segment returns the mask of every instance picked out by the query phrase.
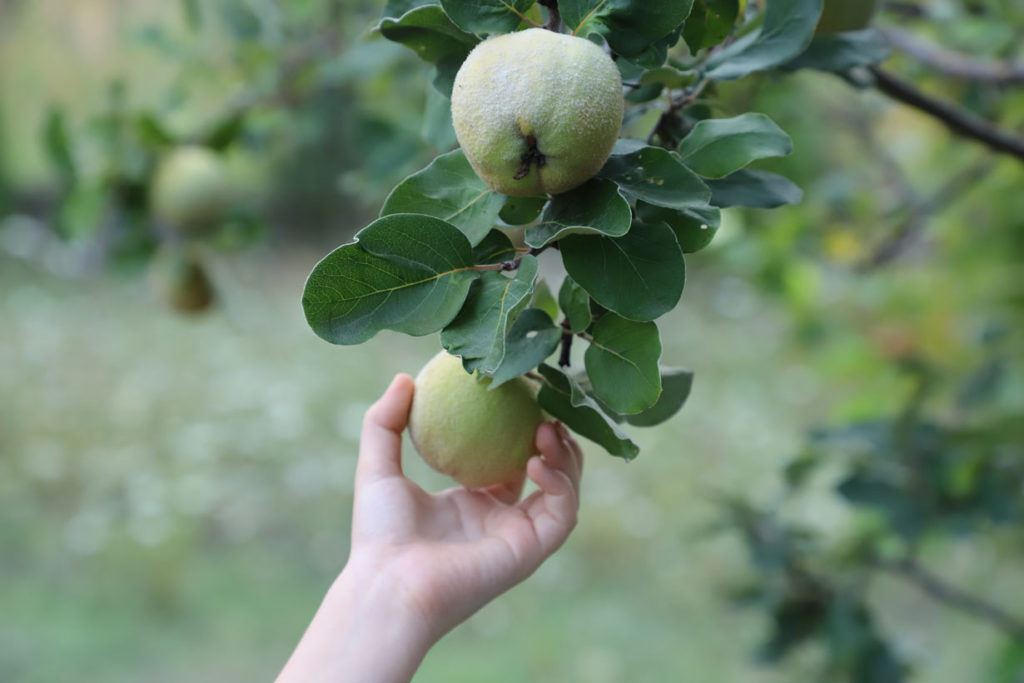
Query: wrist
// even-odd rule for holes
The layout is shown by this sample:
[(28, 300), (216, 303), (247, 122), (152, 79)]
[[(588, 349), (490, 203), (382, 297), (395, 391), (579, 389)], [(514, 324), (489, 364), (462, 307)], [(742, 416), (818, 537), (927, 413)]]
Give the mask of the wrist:
[(403, 683), (410, 680), (427, 652), (434, 642), (427, 624), (410, 607), (395, 585), (371, 566), (350, 560), (330, 588), (307, 631), (278, 681), (346, 680), (355, 683)]

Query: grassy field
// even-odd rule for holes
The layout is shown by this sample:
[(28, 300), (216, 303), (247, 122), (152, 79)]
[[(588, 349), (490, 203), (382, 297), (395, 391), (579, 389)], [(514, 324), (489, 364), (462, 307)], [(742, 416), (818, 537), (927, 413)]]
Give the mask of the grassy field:
[[(224, 293), (222, 310), (196, 321), (178, 318), (156, 305), (137, 280), (79, 282), (55, 279), (14, 260), (0, 261), (0, 501), (0, 679), (20, 683), (76, 680), (131, 681), (245, 681), (270, 679), (285, 659), (346, 555), (352, 475), (361, 414), (396, 371), (413, 372), (438, 349), (437, 335), (415, 340), (387, 333), (360, 347), (330, 347), (307, 330), (298, 303), (302, 279), (318, 254), (306, 252), (245, 267), (225, 261), (215, 271)], [(799, 446), (802, 424), (827, 409), (827, 394), (783, 343), (784, 323), (742, 282), (696, 266), (684, 305), (661, 323), (668, 338), (663, 361), (693, 367), (698, 377), (690, 404), (662, 428), (635, 431), (644, 452), (629, 465), (588, 446), (580, 525), (564, 549), (529, 580), (469, 620), (431, 653), (416, 681), (808, 681), (813, 651), (780, 673), (758, 668), (749, 655), (767, 626), (758, 616), (724, 607), (723, 592), (746, 571), (742, 550), (733, 537), (708, 538), (704, 531), (716, 517), (715, 494), (739, 491), (767, 501), (777, 492), (776, 468)], [(893, 607), (893, 627), (913, 626), (919, 656), (953, 637), (959, 645), (920, 680), (959, 681), (957, 668), (994, 645), (985, 630), (964, 620), (949, 622), (942, 611), (899, 589), (883, 589), (879, 596)], [(408, 450), (407, 471), (429, 489), (447, 485)], [(843, 520), (829, 495), (822, 495), (810, 517), (825, 527)]]
[[(388, 333), (358, 348), (330, 347), (306, 329), (297, 301), (303, 276), (315, 253), (247, 269), (223, 262), (216, 272), (225, 294), (222, 310), (200, 321), (177, 318), (153, 303), (137, 281), (79, 282), (56, 280), (13, 260), (0, 267), (0, 304), (6, 324), (0, 327), (0, 420), (2, 516), (0, 679), (16, 681), (60, 681), (86, 673), (93, 680), (251, 680), (268, 678), (283, 661), (328, 583), (344, 562), (355, 451), (361, 414), (397, 370), (413, 372), (437, 349), (437, 336), (413, 340)], [(636, 432), (644, 453), (630, 465), (589, 448), (581, 524), (565, 549), (533, 578), (479, 614), (433, 652), (419, 677), (422, 681), (523, 680), (625, 680), (637, 671), (650, 681), (689, 671), (705, 680), (772, 680), (746, 658), (763, 625), (746, 615), (721, 609), (718, 592), (743, 564), (732, 540), (699, 540), (703, 528), (715, 515), (710, 496), (717, 491), (771, 491), (774, 467), (796, 447), (798, 418), (818, 395), (810, 384), (803, 393), (773, 383), (759, 368), (783, 330), (770, 313), (736, 317), (738, 282), (697, 274), (693, 301), (716, 300), (722, 310), (687, 305), (663, 323), (674, 330), (664, 360), (697, 368), (698, 380), (690, 406), (666, 427)], [(431, 489), (446, 484), (407, 452), (410, 474)], [(799, 375), (799, 361), (776, 359)], [(752, 334), (763, 341), (755, 347), (741, 341)]]

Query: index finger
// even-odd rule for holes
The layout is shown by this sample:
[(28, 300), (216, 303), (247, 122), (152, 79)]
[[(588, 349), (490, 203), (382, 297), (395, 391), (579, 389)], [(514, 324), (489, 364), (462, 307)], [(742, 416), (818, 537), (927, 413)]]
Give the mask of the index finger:
[(407, 425), (414, 391), (414, 381), (408, 374), (398, 374), (378, 401), (369, 408), (364, 417), (356, 473), (357, 484), (371, 480), (395, 476), (402, 476), (401, 461), (401, 434)]

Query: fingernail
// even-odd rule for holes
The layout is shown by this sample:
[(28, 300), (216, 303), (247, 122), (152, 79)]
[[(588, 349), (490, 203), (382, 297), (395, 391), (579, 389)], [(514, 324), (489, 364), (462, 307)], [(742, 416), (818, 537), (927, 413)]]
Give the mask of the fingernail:
[(563, 441), (570, 438), (569, 432), (565, 426), (561, 421), (556, 421), (556, 429)]

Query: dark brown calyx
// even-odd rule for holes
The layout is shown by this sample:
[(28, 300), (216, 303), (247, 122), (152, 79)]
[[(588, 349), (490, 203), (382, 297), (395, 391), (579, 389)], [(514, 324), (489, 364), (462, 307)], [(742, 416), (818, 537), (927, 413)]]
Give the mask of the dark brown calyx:
[(546, 156), (538, 149), (536, 137), (529, 135), (524, 138), (527, 145), (527, 150), (520, 157), (521, 164), (518, 171), (514, 176), (514, 180), (521, 180), (529, 174), (531, 166), (536, 165), (539, 171), (546, 163)]

